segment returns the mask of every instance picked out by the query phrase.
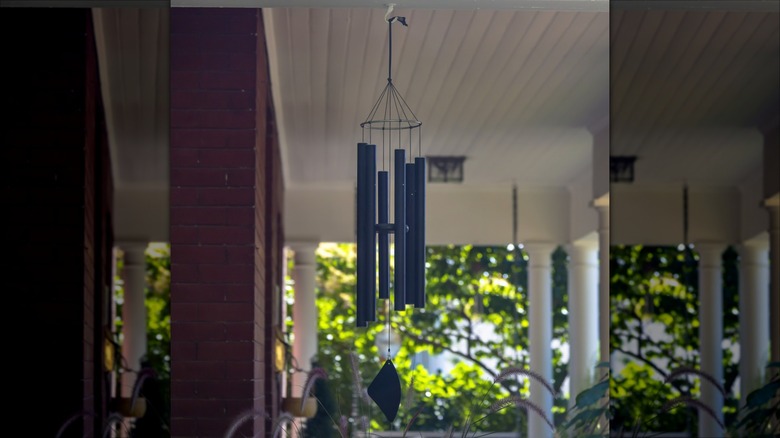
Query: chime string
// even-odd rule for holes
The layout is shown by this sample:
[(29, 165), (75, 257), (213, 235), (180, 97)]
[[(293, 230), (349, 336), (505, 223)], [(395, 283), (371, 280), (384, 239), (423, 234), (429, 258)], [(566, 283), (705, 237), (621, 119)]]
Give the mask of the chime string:
[(412, 146), (412, 130), (411, 128), (407, 131), (409, 131), (409, 149), (410, 161), (412, 158), (413, 151)]
[(408, 141), (409, 143), (408, 147), (409, 151), (409, 157), (410, 163), (414, 163), (414, 154), (413, 156), (414, 151), (412, 137), (412, 130), (411, 126), (408, 127), (409, 137)]
[(386, 302), (386, 320), (387, 342), (387, 355), (388, 359), (391, 359), (390, 338), (390, 312), (389, 297)]

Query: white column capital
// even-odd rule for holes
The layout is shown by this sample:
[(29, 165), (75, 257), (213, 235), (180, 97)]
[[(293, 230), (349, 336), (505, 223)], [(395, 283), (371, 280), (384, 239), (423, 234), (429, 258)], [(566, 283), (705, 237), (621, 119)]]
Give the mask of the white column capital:
[(557, 245), (550, 242), (530, 242), (524, 244), (523, 248), (529, 254), (529, 266), (542, 266), (546, 267), (551, 265), (551, 256)]
[(722, 264), (722, 255), (727, 246), (725, 243), (717, 242), (699, 242), (695, 244), (695, 248), (699, 256), (699, 267), (720, 267)]
[(588, 251), (597, 251), (599, 247), (600, 241), (596, 238), (584, 238), (568, 243), (566, 246), (567, 252), (570, 248), (571, 250)]
[(764, 207), (770, 210), (778, 211), (780, 208), (780, 192), (766, 198), (762, 203)]
[(124, 252), (124, 262), (125, 266), (137, 266), (144, 265), (145, 261), (145, 252), (148, 246), (148, 242), (142, 241), (121, 241), (116, 244)]
[(740, 256), (740, 263), (742, 266), (747, 265), (753, 265), (765, 267), (768, 267), (769, 261), (769, 242), (764, 240), (752, 240), (754, 241), (744, 242), (737, 247), (737, 250)]
[(288, 243), (288, 247), (294, 251), (294, 261), (296, 266), (316, 265), (316, 251), (320, 242), (312, 241), (301, 241), (297, 242), (292, 242)]
[(570, 266), (587, 266), (597, 268), (599, 264), (598, 254), (599, 248), (599, 242), (591, 240), (583, 240), (570, 243), (565, 248), (570, 257)]
[(605, 194), (600, 196), (596, 198), (591, 201), (591, 206), (595, 208), (600, 211), (608, 211), (610, 206), (610, 197), (609, 193), (605, 193)]

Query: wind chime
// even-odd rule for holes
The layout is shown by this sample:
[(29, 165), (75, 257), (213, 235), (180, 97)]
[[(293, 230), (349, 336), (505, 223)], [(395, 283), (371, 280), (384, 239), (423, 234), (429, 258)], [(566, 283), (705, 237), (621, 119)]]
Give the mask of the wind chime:
[[(421, 124), (392, 82), (392, 25), (397, 22), (407, 27), (405, 17), (389, 17), (394, 7), (390, 4), (385, 19), (388, 24), (388, 82), (364, 122), (360, 124), (362, 131), (362, 142), (358, 143), (357, 178), (357, 258), (356, 327), (366, 327), (368, 323), (376, 321), (377, 293), (377, 239), (378, 243), (378, 298), (390, 301), (390, 234), (394, 237), (393, 309), (397, 311), (404, 311), (407, 305), (425, 308), (425, 203), (426, 161), (421, 152)], [(400, 404), (400, 380), (391, 360), (388, 341), (388, 357), (382, 369), (368, 388), (368, 394), (377, 404), (390, 422), (394, 420)], [(392, 179), (394, 198), (394, 222), (390, 224), (390, 187)], [(381, 145), (381, 170), (377, 171), (377, 144)], [(390, 332), (388, 303), (387, 327), (388, 337)]]

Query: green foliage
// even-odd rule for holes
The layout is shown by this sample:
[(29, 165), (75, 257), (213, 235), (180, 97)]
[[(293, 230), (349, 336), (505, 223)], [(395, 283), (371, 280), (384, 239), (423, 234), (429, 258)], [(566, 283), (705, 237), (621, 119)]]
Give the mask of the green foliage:
[[(157, 411), (165, 423), (169, 425), (170, 413), (170, 350), (171, 336), (170, 313), (170, 245), (166, 243), (154, 243), (149, 245), (145, 253), (145, 268), (146, 274), (145, 303), (147, 314), (147, 351), (146, 360), (154, 370), (156, 374), (163, 401), (163, 406), (158, 407)], [(122, 305), (124, 298), (124, 286), (121, 276), (124, 265), (123, 259), (119, 258), (117, 265), (117, 275), (114, 280), (116, 311), (116, 317), (114, 323), (114, 329), (117, 334), (122, 332)], [(121, 366), (136, 371), (140, 364), (129, 364), (123, 360)]]
[(169, 424), (170, 406), (170, 383), (171, 365), (170, 361), (171, 331), (170, 308), (170, 244), (164, 244), (151, 244), (146, 252), (146, 279), (145, 300), (147, 315), (147, 360), (156, 373), (162, 393), (165, 406), (160, 408), (165, 422)]
[(146, 334), (147, 349), (146, 358), (160, 379), (170, 381), (171, 371), (171, 248), (169, 244), (151, 244), (146, 252), (146, 313), (147, 327)]
[[(754, 437), (775, 437), (780, 435), (780, 374), (775, 374), (773, 378), (763, 386), (751, 392), (747, 397), (746, 404), (739, 420), (734, 428)], [(774, 368), (770, 363), (769, 369)]]
[[(387, 322), (385, 310), (377, 309), (378, 322), (361, 329), (355, 328), (355, 252), (352, 244), (322, 244), (318, 250), (318, 286), (317, 297), (318, 319), (318, 364), (328, 371), (330, 383), (338, 402), (339, 412), (330, 413), (335, 419), (342, 415), (357, 418), (364, 415), (370, 418), (372, 430), (401, 430), (417, 411), (413, 430), (445, 430), (450, 426), (461, 427), (468, 416), (481, 417), (491, 404), (513, 393), (528, 396), (528, 383), (524, 380), (508, 379), (488, 392), (497, 371), (512, 366), (528, 367), (528, 339), (526, 255), (520, 250), (501, 247), (447, 246), (427, 248), (427, 309), (408, 309), (404, 312), (390, 311), (390, 326), (402, 338), (402, 346), (393, 361), (399, 371), (403, 388), (407, 395), (394, 424), (388, 424), (377, 408), (358, 400), (349, 355), (353, 352), (358, 356), (362, 388), (367, 386), (383, 364), (384, 339), (380, 340), (381, 352), (375, 343)], [(553, 255), (553, 337), (563, 344), (567, 339), (566, 254), (560, 250)], [(526, 417), (516, 409), (504, 409), (481, 420), (479, 430), (526, 430)], [(426, 352), (432, 355), (448, 352), (458, 358), (447, 376), (437, 370), (428, 370), (416, 364), (415, 353)], [(553, 356), (554, 386), (558, 392), (567, 374), (567, 364), (561, 360), (561, 353), (555, 349)], [(556, 399), (555, 411), (562, 417), (566, 400)], [(497, 340), (486, 339), (484, 331), (493, 331)], [(291, 293), (288, 289), (288, 305), (292, 306)], [(480, 406), (482, 394), (488, 395)]]
[[(677, 379), (669, 384), (662, 383), (670, 370), (685, 367), (698, 369), (699, 356), (698, 321), (699, 302), (698, 293), (697, 255), (689, 248), (630, 246), (615, 246), (610, 251), (611, 352), (621, 352), (625, 358), (625, 366), (619, 374), (613, 373), (610, 386), (611, 406), (613, 413), (611, 430), (631, 430), (639, 420), (642, 429), (663, 432), (697, 431), (696, 418), (689, 409), (677, 409), (656, 416), (661, 406), (679, 396), (699, 397), (699, 379)], [(729, 248), (723, 255), (723, 312), (724, 342), (734, 344), (738, 342), (738, 288), (737, 253)], [(727, 424), (736, 418), (737, 402), (733, 395), (734, 382), (738, 374), (738, 366), (730, 349), (724, 348), (724, 387), (728, 396), (725, 401), (725, 418)], [(653, 324), (665, 327), (666, 336), (655, 336), (650, 328)]]
[(597, 383), (577, 394), (574, 405), (568, 414), (569, 418), (563, 427), (568, 436), (579, 437), (600, 437), (607, 436), (608, 430), (607, 421), (610, 417), (609, 406), (609, 398), (610, 382), (608, 370), (608, 363), (604, 362), (595, 366), (602, 376)]

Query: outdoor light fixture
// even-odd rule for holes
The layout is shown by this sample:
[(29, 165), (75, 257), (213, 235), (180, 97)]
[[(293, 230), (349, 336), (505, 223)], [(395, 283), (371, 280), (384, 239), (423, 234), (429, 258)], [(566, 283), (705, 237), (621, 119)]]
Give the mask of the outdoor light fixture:
[(429, 170), (429, 182), (448, 183), (458, 183), (463, 182), (464, 174), (463, 169), (463, 165), (466, 157), (462, 156), (428, 156)]
[(636, 160), (637, 156), (610, 156), (610, 182), (622, 183), (620, 182), (630, 183), (634, 181), (634, 164)]
[[(392, 25), (397, 22), (407, 26), (405, 17), (389, 17), (394, 8), (391, 3), (385, 16), (389, 31), (388, 69), (387, 84), (361, 126), (362, 142), (358, 143), (357, 178), (357, 254), (356, 326), (365, 328), (368, 322), (376, 321), (377, 291), (377, 235), (378, 239), (378, 298), (390, 301), (390, 233), (394, 236), (394, 260), (393, 309), (403, 311), (408, 304), (420, 309), (425, 306), (425, 203), (426, 161), (421, 152), (421, 123), (392, 83)], [(384, 366), (368, 388), (368, 395), (379, 407), (391, 424), (395, 418), (400, 404), (401, 393), (400, 380), (390, 356), (390, 340), (388, 335), (388, 354)], [(389, 222), (391, 180), (394, 194), (394, 223)], [(381, 170), (377, 171), (377, 144), (381, 147)], [(386, 322), (389, 335), (390, 331), (390, 306), (388, 301)], [(416, 148), (417, 155), (412, 159)]]

